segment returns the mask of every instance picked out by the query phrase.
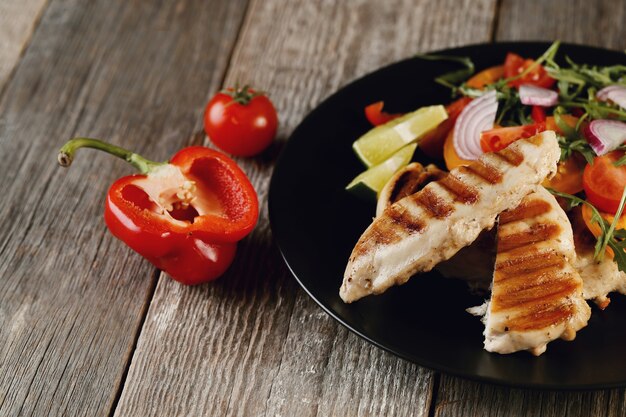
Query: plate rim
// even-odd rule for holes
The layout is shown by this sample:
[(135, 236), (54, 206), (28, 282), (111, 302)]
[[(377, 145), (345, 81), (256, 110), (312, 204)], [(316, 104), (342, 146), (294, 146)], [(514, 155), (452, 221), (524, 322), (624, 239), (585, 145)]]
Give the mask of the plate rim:
[[(489, 377), (461, 371), (438, 364), (423, 358), (418, 361), (400, 351), (388, 347), (355, 328), (335, 313), (331, 307), (314, 295), (298, 276), (287, 259), (284, 248), (275, 232), (276, 224), (275, 212), (272, 208), (277, 179), (276, 169), (284, 159), (293, 137), (301, 130), (306, 119), (318, 112), (320, 108), (325, 106), (339, 91), (350, 88), (377, 73), (392, 67), (402, 65), (416, 58), (417, 54), (387, 64), (376, 68), (342, 85), (325, 97), (303, 117), (287, 138), (275, 162), (269, 184), (267, 201), (269, 222), (273, 240), (276, 244), (282, 259), (290, 274), (310, 298), (330, 316), (339, 323), (357, 336), (380, 349), (406, 361), (435, 372), (439, 372), (471, 381), (505, 387), (529, 389), (545, 391), (566, 392), (594, 391), (626, 387), (626, 374), (622, 380), (614, 382), (570, 385), (563, 385), (551, 383), (528, 383), (507, 381), (500, 378)], [(517, 47), (525, 45), (549, 47), (553, 42), (537, 40), (521, 40), (517, 41), (491, 42), (483, 42), (458, 45), (452, 47), (420, 52), (426, 54), (447, 54), (454, 55), (455, 51), (471, 48), (488, 48), (495, 45)], [(590, 49), (601, 52), (622, 53), (620, 50), (576, 43), (560, 42), (561, 46)]]

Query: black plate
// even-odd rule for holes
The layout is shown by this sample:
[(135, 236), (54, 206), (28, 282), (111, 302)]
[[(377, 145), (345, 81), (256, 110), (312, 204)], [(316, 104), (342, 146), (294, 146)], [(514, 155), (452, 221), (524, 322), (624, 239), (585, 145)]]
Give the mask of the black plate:
[[(372, 343), (419, 365), (471, 379), (516, 386), (558, 389), (596, 389), (626, 385), (626, 297), (615, 295), (609, 308), (603, 312), (594, 307), (588, 327), (580, 331), (573, 342), (555, 341), (550, 344), (546, 353), (537, 358), (525, 352), (508, 355), (493, 354), (483, 350), (483, 326), (478, 319), (465, 312), (465, 308), (482, 303), (483, 299), (469, 294), (463, 282), (443, 278), (435, 272), (415, 276), (405, 285), (393, 288), (379, 296), (371, 296), (347, 306), (337, 296), (346, 263), (354, 244), (371, 221), (375, 208), (356, 199), (344, 191), (344, 186), (364, 168), (350, 149), (352, 142), (370, 128), (363, 114), (363, 107), (381, 99), (391, 112), (409, 111), (420, 106), (450, 102), (450, 91), (433, 82), (435, 76), (459, 67), (447, 63), (408, 59), (383, 68), (351, 83), (327, 99), (308, 115), (293, 133), (277, 163), (270, 186), (269, 211), (273, 233), (288, 267), (305, 290), (329, 314), (351, 330)], [(550, 44), (525, 42), (476, 45), (436, 52), (440, 54), (470, 56), (478, 69), (502, 63), (507, 52), (512, 51), (528, 57), (538, 57)], [(604, 65), (626, 63), (625, 54), (595, 48), (565, 44), (558, 55), (568, 54), (574, 61)], [(425, 162), (423, 154), (414, 158)]]

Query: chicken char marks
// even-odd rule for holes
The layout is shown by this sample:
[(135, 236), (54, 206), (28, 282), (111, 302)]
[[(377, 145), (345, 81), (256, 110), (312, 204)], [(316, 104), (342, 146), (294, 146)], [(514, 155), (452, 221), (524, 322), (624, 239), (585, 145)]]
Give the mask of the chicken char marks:
[(382, 293), (391, 286), (405, 283), (413, 274), (431, 270), (436, 264), (453, 256), (457, 251), (473, 242), (482, 230), (492, 227), (498, 214), (514, 207), (538, 184), (555, 171), (560, 151), (554, 132), (548, 131), (528, 139), (519, 140), (500, 152), (485, 154), (477, 161), (468, 166), (454, 169), (444, 179), (430, 183), (420, 191), (401, 199), (384, 210), (361, 236), (351, 254), (340, 290), (340, 295), (344, 302), (352, 302), (368, 295)]
[(485, 331), (485, 350), (506, 354), (526, 349), (537, 356), (545, 351), (547, 343), (558, 338), (572, 340), (578, 330), (586, 325), (591, 312), (583, 296), (583, 281), (572, 265), (576, 260), (572, 230), (567, 217), (553, 196), (539, 185), (534, 192), (525, 197), (519, 206), (507, 212), (502, 213), (499, 219), (497, 241), (497, 252), (491, 299), (487, 305), (472, 312), (484, 315)]

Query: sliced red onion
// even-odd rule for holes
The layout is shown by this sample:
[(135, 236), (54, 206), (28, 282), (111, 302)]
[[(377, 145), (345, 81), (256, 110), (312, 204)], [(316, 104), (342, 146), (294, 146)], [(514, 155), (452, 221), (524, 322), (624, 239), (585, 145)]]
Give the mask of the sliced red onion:
[(626, 123), (615, 120), (598, 119), (591, 121), (584, 131), (585, 136), (589, 144), (598, 156), (603, 155), (614, 150), (626, 141)]
[(612, 85), (604, 88), (600, 90), (595, 94), (597, 98), (602, 101), (609, 101), (609, 100), (613, 102), (622, 108), (626, 109), (626, 87), (619, 85)]
[(453, 141), (454, 148), (459, 157), (465, 160), (476, 160), (484, 153), (481, 148), (480, 143), (480, 136), (481, 132), (493, 128), (498, 107), (496, 92), (492, 90), (469, 103), (461, 112), (455, 123)]
[(522, 84), (519, 88), (519, 94), (521, 103), (525, 105), (531, 105), (545, 107), (555, 106), (558, 102), (558, 94), (556, 91), (528, 84)]

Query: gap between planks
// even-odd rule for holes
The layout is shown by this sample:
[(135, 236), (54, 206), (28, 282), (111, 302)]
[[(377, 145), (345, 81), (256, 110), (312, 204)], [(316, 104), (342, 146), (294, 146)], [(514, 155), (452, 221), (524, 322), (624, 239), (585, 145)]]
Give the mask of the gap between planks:
[(155, 268), (152, 274), (151, 280), (151, 284), (143, 304), (144, 306), (141, 312), (141, 317), (137, 327), (132, 345), (127, 356), (128, 359), (126, 363), (116, 391), (114, 399), (108, 415), (109, 417), (113, 417), (114, 414), (122, 394), (128, 374), (129, 369), (135, 354), (139, 338), (147, 317), (156, 289), (158, 283), (162, 274), (161, 271)]
[[(18, 53), (17, 56), (11, 57), (5, 57), (6, 51), (0, 54), (0, 58), (9, 60), (14, 57), (15, 62), (13, 63), (8, 63), (11, 68), (6, 75), (6, 78), (2, 79), (4, 70), (0, 64), (0, 101), (2, 100), (7, 88), (17, 71), (28, 48), (30, 46), (33, 35), (39, 26), (42, 18), (49, 5), (50, 0), (42, 0), (42, 3), (39, 8), (32, 17), (32, 23), (28, 29), (29, 33), (23, 33), (23, 37), (22, 44)], [(14, 28), (10, 28), (10, 25), (6, 25), (4, 29), (16, 29)], [(19, 3), (23, 0), (14, 0), (15, 3)], [(9, 7), (8, 2), (2, 7)], [(5, 43), (9, 40), (3, 39)], [(16, 18), (11, 20), (15, 22)], [(7, 53), (11, 54), (11, 50)]]
[[(108, 415), (110, 417), (114, 416), (119, 402), (125, 387), (128, 373), (134, 359), (138, 341), (141, 335), (158, 285), (164, 276), (164, 272), (156, 268), (153, 270), (153, 275), (152, 283), (141, 314), (141, 319), (134, 336), (134, 340), (117, 389), (114, 400)], [(219, 88), (224, 88), (224, 82), (231, 67), (233, 55), (236, 48), (240, 41), (242, 30), (250, 12), (250, 2), (246, 2), (246, 9), (238, 25), (237, 34), (228, 52), (227, 63), (222, 72), (219, 82)], [(206, 144), (207, 139), (203, 131), (192, 134), (187, 146), (201, 145)], [(208, 91), (206, 101), (208, 102), (209, 98), (214, 92)]]

